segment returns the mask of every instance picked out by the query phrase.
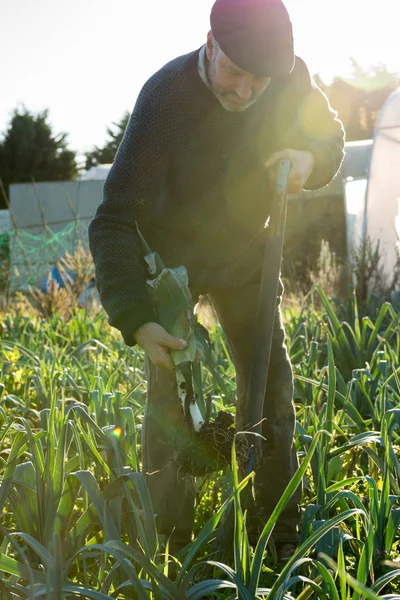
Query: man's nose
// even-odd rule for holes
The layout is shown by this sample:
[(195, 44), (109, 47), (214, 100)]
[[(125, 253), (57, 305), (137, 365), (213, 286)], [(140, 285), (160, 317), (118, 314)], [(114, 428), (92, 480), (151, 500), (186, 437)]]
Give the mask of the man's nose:
[(248, 78), (244, 77), (237, 83), (236, 90), (235, 90), (238, 97), (242, 100), (246, 101), (250, 99), (252, 94), (252, 91), (251, 82)]

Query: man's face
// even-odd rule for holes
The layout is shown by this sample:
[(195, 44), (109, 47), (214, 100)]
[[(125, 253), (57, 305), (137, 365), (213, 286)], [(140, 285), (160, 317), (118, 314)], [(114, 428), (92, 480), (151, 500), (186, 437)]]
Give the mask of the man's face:
[(257, 101), (268, 86), (271, 80), (271, 77), (260, 77), (246, 71), (236, 66), (222, 51), (215, 43), (209, 31), (207, 39), (207, 57), (209, 61), (209, 78), (211, 87), (213, 92), (219, 101), (223, 108), (229, 111), (244, 111)]

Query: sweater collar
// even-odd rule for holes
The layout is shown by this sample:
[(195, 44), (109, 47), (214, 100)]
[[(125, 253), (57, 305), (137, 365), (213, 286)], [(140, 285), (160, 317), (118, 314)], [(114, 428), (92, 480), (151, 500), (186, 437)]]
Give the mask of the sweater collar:
[(213, 92), (209, 80), (208, 76), (207, 67), (208, 60), (206, 54), (206, 43), (199, 49), (198, 64), (198, 72), (201, 79), (208, 89)]

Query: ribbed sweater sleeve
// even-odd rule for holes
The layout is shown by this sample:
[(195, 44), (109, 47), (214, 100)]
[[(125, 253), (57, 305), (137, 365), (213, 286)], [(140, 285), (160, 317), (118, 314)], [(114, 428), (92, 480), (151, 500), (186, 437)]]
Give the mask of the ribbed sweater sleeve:
[(312, 79), (305, 63), (301, 58), (296, 57), (296, 65), (292, 80), (296, 90), (293, 96), (295, 104), (292, 114), (292, 125), (289, 131), (289, 138), (286, 142), (288, 147), (300, 150), (308, 150), (314, 155), (315, 163), (312, 173), (306, 184), (305, 189), (310, 190), (321, 188), (329, 184), (338, 171), (344, 157), (344, 149), (345, 133), (341, 122), (337, 117), (337, 113), (332, 109), (326, 96)]
[(140, 224), (143, 219), (151, 219), (152, 212), (157, 211), (162, 200), (168, 161), (167, 137), (164, 135), (161, 92), (154, 75), (141, 91), (103, 189), (103, 199), (89, 227), (89, 243), (95, 266), (96, 283), (102, 304), (109, 318), (109, 323), (120, 330), (126, 343), (130, 346), (134, 345), (133, 334), (143, 323), (158, 320), (149, 296), (146, 282), (147, 276), (141, 243), (137, 233), (136, 223)]

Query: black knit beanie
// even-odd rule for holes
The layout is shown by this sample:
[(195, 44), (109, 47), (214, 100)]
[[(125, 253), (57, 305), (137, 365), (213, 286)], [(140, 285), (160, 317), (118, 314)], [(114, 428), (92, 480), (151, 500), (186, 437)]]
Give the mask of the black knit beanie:
[(211, 12), (211, 30), (221, 49), (233, 63), (244, 70), (263, 77), (274, 77), (288, 74), (294, 68), (294, 55), (292, 25), (287, 11), (281, 0), (216, 0)]

